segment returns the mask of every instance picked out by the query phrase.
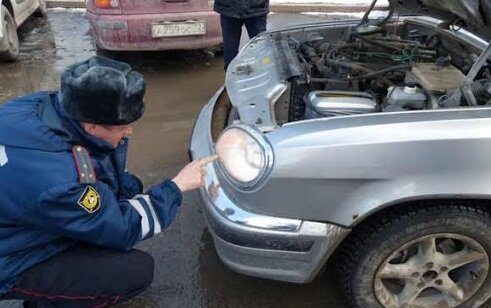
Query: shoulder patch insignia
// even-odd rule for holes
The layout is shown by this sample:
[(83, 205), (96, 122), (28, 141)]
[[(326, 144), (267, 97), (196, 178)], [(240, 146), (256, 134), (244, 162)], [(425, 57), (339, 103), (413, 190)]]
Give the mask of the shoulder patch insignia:
[(100, 198), (99, 194), (94, 188), (89, 185), (87, 185), (84, 191), (79, 199), (77, 203), (85, 210), (89, 213), (93, 213), (99, 209), (100, 207)]

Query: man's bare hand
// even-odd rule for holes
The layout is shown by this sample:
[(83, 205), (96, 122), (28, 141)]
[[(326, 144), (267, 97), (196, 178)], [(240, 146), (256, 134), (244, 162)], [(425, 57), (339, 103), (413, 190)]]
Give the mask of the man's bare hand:
[(204, 166), (209, 163), (218, 159), (218, 155), (214, 155), (199, 159), (191, 162), (182, 169), (172, 180), (180, 189), (183, 192), (193, 190), (203, 186), (204, 182), (205, 171), (203, 169)]

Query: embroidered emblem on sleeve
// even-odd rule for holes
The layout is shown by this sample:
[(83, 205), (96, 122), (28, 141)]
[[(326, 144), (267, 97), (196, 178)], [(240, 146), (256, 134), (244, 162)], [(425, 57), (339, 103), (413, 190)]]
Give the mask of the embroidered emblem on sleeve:
[(75, 161), (79, 178), (79, 182), (85, 184), (92, 183), (96, 183), (96, 177), (88, 151), (83, 147), (77, 145), (72, 147), (72, 151)]
[(93, 213), (99, 209), (100, 207), (100, 197), (98, 192), (92, 187), (88, 185), (79, 199), (77, 203), (85, 210), (89, 213)]

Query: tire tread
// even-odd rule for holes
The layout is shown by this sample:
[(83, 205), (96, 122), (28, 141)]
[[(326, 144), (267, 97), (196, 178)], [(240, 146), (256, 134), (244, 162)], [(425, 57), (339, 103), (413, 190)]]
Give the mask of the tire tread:
[(343, 256), (340, 259), (339, 276), (341, 279), (341, 287), (345, 296), (351, 307), (358, 307), (355, 300), (356, 296), (352, 284), (354, 271), (361, 256), (366, 252), (369, 242), (379, 236), (380, 232), (389, 227), (420, 215), (430, 215), (444, 212), (450, 214), (469, 214), (473, 216), (477, 215), (485, 217), (491, 221), (491, 216), (488, 208), (480, 204), (474, 200), (438, 200), (436, 201), (423, 201), (413, 203), (407, 206), (395, 207), (375, 215), (354, 229), (347, 240), (342, 245), (338, 257)]

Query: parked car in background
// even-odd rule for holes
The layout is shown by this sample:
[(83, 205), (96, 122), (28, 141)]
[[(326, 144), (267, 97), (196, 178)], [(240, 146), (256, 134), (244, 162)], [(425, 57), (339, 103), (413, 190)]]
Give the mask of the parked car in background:
[(146, 50), (197, 49), (218, 46), (222, 41), (219, 17), (212, 9), (213, 1), (201, 0), (147, 0), (143, 1), (121, 0), (86, 0), (88, 18), (92, 35), (97, 49), (117, 51)]
[(391, 0), (387, 17), (372, 19), (367, 14), (362, 20), (342, 20), (298, 26), (263, 33), (250, 41), (228, 67), (225, 84), (202, 109), (196, 120), (190, 143), (190, 155), (195, 159), (218, 153), (219, 160), (206, 166), (205, 187), (200, 189), (205, 216), (219, 256), (227, 266), (243, 274), (297, 283), (311, 282), (331, 257), (337, 256), (341, 284), (350, 307), (362, 308), (399, 307), (478, 307), (491, 297), (491, 47), (491, 1)]
[(7, 61), (13, 61), (17, 59), (19, 54), (19, 39), (17, 31), (18, 27), (33, 14), (40, 16), (44, 16), (46, 13), (46, 4), (45, 0), (26, 0), (22, 1), (14, 0), (2, 0), (0, 8), (0, 60)]

